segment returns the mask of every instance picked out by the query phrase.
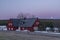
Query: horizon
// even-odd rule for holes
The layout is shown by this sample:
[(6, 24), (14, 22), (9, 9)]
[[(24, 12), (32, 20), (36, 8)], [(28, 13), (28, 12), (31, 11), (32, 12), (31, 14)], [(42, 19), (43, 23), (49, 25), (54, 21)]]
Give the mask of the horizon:
[(30, 17), (31, 15), (35, 15), (37, 17), (41, 19), (52, 19), (50, 18), (55, 19), (60, 19), (60, 0), (0, 0), (0, 20), (5, 19), (15, 18), (19, 15), (18, 14), (22, 12), (23, 14), (27, 14), (25, 15)]

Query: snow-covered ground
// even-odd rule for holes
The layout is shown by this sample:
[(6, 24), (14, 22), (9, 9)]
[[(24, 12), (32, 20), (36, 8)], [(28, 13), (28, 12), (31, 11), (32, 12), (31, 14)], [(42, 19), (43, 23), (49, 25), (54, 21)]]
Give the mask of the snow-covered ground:
[(0, 30), (7, 30), (7, 28), (4, 24), (4, 26), (0, 26)]
[[(40, 33), (51, 34), (59, 34), (60, 36), (60, 33), (56, 32), (52, 32), (44, 31), (35, 31), (32, 33)], [(0, 26), (0, 30), (7, 30), (6, 26)], [(19, 27), (16, 31), (23, 32), (31, 32), (27, 30), (25, 30), (21, 31)], [(55, 29), (56, 29), (56, 28), (55, 27)]]
[(43, 35), (37, 35), (39, 34), (35, 35), (30, 34), (26, 33), (28, 34), (18, 32), (17, 34), (16, 31), (9, 31), (11, 32), (7, 31), (9, 32), (4, 31), (6, 32), (2, 31), (0, 33), (0, 40), (60, 40), (60, 38), (48, 36), (43, 36), (45, 35), (41, 36)]
[(35, 31), (33, 32), (39, 33), (43, 33), (54, 34), (60, 34), (60, 33), (56, 32), (52, 32), (42, 31)]

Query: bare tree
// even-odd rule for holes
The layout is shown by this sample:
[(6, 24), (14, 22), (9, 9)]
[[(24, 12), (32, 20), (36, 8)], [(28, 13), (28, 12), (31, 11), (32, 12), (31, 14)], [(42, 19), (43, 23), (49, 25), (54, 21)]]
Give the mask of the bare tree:
[(19, 13), (17, 17), (19, 19), (21, 19), (22, 17), (22, 19), (26, 17), (23, 13)]
[(36, 16), (34, 15), (32, 15), (31, 18), (36, 18)]
[(28, 13), (23, 14), (22, 12), (18, 14), (17, 18), (19, 19), (23, 18), (21, 19), (28, 18), (36, 18), (36, 16)]

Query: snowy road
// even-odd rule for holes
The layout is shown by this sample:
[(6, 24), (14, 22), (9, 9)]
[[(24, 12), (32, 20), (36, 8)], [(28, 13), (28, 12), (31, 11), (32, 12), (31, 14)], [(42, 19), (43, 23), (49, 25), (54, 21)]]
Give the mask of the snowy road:
[(22, 32), (10, 31), (0, 31), (0, 40), (60, 40), (60, 34), (57, 34), (56, 32), (56, 34), (44, 32)]

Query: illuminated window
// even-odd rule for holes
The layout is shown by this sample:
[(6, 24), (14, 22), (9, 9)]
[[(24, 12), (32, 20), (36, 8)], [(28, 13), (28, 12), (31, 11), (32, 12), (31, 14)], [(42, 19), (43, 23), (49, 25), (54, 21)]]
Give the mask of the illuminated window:
[(13, 30), (13, 28), (10, 29)]
[(37, 31), (38, 29), (38, 27), (34, 27), (34, 30)]
[(9, 29), (10, 31), (10, 28)]
[(10, 26), (12, 26), (12, 23), (7, 24)]
[(39, 23), (40, 22), (36, 22), (37, 26)]

